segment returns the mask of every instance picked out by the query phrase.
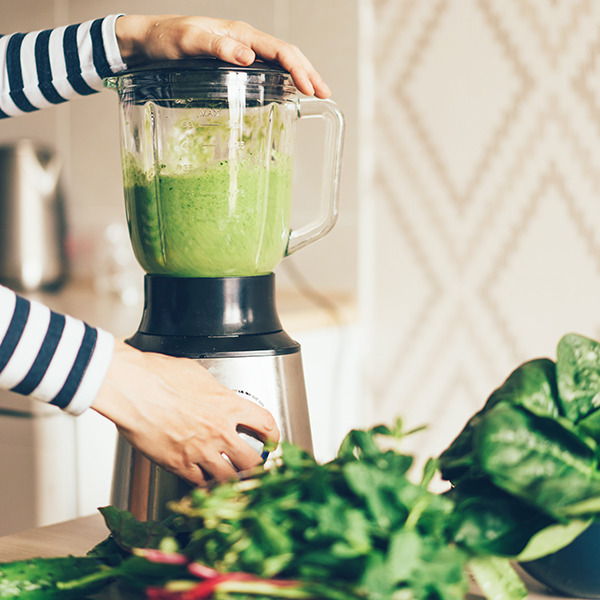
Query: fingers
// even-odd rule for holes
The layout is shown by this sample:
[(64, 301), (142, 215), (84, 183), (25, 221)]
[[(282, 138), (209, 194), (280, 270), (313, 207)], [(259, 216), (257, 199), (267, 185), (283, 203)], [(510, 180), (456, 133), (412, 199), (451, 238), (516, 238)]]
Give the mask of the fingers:
[(211, 481), (223, 482), (238, 479), (238, 475), (236, 469), (219, 454), (212, 457), (203, 457), (202, 464), (196, 463), (191, 463), (185, 467), (177, 470), (171, 469), (175, 474), (184, 479), (193, 486), (204, 487)]
[(326, 98), (330, 96), (331, 92), (321, 77), (303, 53), (295, 46), (260, 31), (243, 22), (238, 21), (226, 23), (227, 34), (232, 38), (247, 45), (260, 57), (266, 60), (277, 62), (292, 75), (295, 84), (299, 91), (310, 96), (315, 95), (320, 98)]
[(259, 454), (237, 434), (239, 425), (253, 431), (262, 440), (279, 441), (279, 433), (275, 420), (270, 412), (223, 386), (204, 368), (194, 360), (141, 352), (117, 340), (109, 369), (93, 405), (94, 409), (115, 423), (124, 437), (135, 447), (156, 464), (184, 478), (194, 485), (204, 485), (208, 477), (223, 481), (236, 476), (236, 471), (223, 455), (227, 456), (239, 471), (254, 468), (262, 462)]
[(253, 63), (256, 57), (255, 53), (247, 46), (227, 36), (211, 34), (207, 41), (209, 48), (207, 53), (226, 62), (243, 66), (247, 66)]
[(149, 61), (169, 60), (202, 56), (212, 56), (236, 65), (249, 66), (257, 57), (268, 61), (277, 62), (292, 75), (295, 84), (301, 93), (327, 99), (331, 92), (305, 55), (296, 47), (256, 29), (244, 22), (202, 17), (190, 17), (175, 15), (151, 16), (127, 15), (117, 19), (115, 30), (122, 56), (129, 66)]
[(165, 462), (157, 460), (150, 455), (148, 458), (164, 469), (173, 473), (195, 487), (204, 487), (210, 482), (215, 480), (221, 482), (239, 478), (236, 470), (222, 455), (216, 454), (213, 456), (204, 456), (197, 461), (199, 462), (189, 461), (182, 464), (178, 457), (173, 457), (173, 460)]
[(239, 398), (240, 402), (236, 412), (236, 430), (242, 430), (246, 429), (252, 432), (263, 442), (269, 441), (274, 443), (278, 443), (280, 439), (280, 432), (274, 417), (269, 411), (248, 400), (243, 398)]
[(220, 454), (211, 449), (202, 448), (205, 452), (195, 456), (191, 450), (187, 450), (188, 460), (180, 464), (180, 457), (175, 457), (169, 462), (163, 464), (157, 463), (164, 468), (171, 471), (192, 485), (203, 487), (210, 481), (222, 482), (238, 478), (238, 471), (248, 471), (256, 468), (263, 464), (263, 459), (252, 447), (236, 435), (237, 440), (233, 439), (231, 444), (227, 446), (227, 451)]

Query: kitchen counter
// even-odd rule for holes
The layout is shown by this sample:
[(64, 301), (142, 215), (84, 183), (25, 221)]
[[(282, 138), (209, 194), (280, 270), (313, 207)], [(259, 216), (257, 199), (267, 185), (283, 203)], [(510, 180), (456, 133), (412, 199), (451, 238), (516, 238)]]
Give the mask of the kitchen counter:
[(7, 562), (17, 560), (24, 560), (36, 557), (50, 558), (70, 555), (79, 556), (85, 555), (90, 549), (109, 535), (103, 517), (98, 513), (93, 515), (44, 527), (32, 529), (21, 532), (0, 537), (0, 562)]
[[(92, 547), (107, 537), (108, 531), (100, 513), (93, 515), (49, 526), (37, 528), (5, 536), (0, 537), (0, 562), (7, 562), (15, 560), (25, 560), (36, 557), (50, 558), (70, 555), (79, 556), (85, 555)], [(544, 586), (538, 583), (524, 573), (518, 570), (529, 590), (528, 600), (558, 600), (564, 597), (554, 595)], [(482, 597), (474, 585), (466, 600), (478, 600)], [(112, 590), (102, 595), (103, 598), (125, 598)]]

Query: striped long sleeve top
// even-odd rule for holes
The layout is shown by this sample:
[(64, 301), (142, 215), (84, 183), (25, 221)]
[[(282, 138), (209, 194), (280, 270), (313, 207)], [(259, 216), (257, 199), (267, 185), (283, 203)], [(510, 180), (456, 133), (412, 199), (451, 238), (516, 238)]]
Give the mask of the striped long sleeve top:
[[(56, 313), (38, 302), (28, 300), (0, 285), (0, 387), (52, 404), (76, 415), (91, 406), (106, 375), (113, 353), (114, 339), (111, 334), (74, 318)], [(17, 116), (80, 96), (94, 93), (100, 89), (102, 79), (125, 68), (115, 34), (115, 22), (119, 15), (50, 30), (0, 36), (0, 118)]]

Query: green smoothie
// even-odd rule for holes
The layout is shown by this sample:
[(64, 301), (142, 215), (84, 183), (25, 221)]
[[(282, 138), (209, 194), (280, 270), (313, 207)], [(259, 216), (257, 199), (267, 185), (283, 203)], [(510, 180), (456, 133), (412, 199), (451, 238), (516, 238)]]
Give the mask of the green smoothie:
[(285, 155), (271, 158), (269, 168), (244, 160), (231, 163), (224, 161), (186, 173), (176, 174), (160, 171), (155, 174), (147, 174), (136, 167), (132, 161), (124, 161), (124, 185), (127, 215), (134, 252), (142, 267), (149, 273), (188, 277), (214, 277), (263, 275), (271, 272), (283, 257), (288, 243), (292, 185), (291, 161)]

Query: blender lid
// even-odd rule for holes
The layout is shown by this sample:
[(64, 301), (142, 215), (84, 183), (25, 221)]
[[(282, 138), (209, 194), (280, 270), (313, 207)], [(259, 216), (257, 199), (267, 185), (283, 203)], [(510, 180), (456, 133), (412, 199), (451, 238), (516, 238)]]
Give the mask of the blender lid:
[(264, 97), (261, 88), (268, 90), (266, 97), (277, 101), (287, 98), (293, 98), (298, 92), (291, 75), (278, 64), (257, 60), (249, 66), (239, 66), (211, 57), (197, 58), (155, 62), (122, 71), (103, 80), (103, 85), (118, 92), (122, 99), (126, 96), (139, 102), (161, 98), (166, 99), (181, 96), (192, 98), (199, 96), (218, 98), (227, 98), (226, 90), (231, 77), (245, 76), (248, 99)]
[(271, 74), (289, 75), (289, 72), (276, 63), (269, 62), (258, 59), (250, 65), (246, 66), (241, 66), (223, 61), (214, 57), (200, 57), (196, 58), (191, 58), (175, 60), (159, 61), (139, 66), (129, 68), (115, 75), (120, 76), (139, 73), (160, 71), (172, 73), (177, 72), (202, 71), (225, 71), (244, 72), (256, 74), (262, 73)]

